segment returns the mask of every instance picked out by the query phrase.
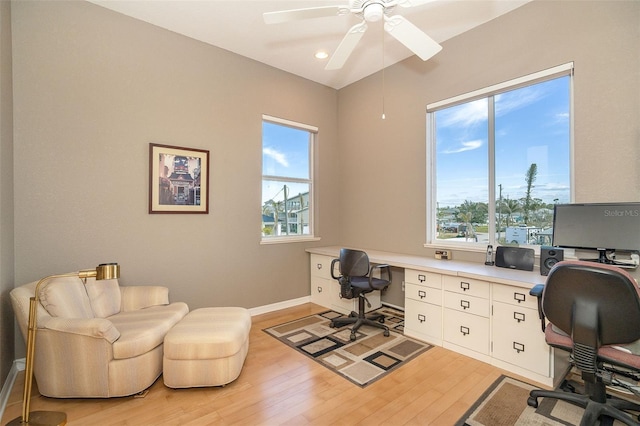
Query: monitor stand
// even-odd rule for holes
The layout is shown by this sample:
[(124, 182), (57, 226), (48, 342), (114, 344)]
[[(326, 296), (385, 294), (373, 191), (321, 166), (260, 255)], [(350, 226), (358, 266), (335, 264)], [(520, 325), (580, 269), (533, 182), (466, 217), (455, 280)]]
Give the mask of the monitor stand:
[(610, 259), (606, 256), (608, 251), (615, 252), (615, 250), (601, 249), (597, 249), (599, 254), (598, 258), (594, 259), (580, 259), (580, 260), (600, 263), (612, 265), (621, 267), (625, 268), (635, 268), (635, 266), (628, 263), (623, 262), (619, 262)]

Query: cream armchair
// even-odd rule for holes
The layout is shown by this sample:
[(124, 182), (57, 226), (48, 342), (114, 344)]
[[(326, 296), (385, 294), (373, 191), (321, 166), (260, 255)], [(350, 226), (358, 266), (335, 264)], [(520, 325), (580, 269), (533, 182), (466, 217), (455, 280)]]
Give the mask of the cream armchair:
[[(93, 278), (88, 278), (85, 283), (77, 277), (54, 278), (39, 290), (40, 303), (37, 307), (37, 326), (34, 374), (40, 393), (45, 396), (63, 398), (100, 398), (132, 395), (148, 388), (162, 373), (164, 335), (188, 313), (189, 307), (183, 302), (169, 303), (167, 287), (151, 286), (140, 286), (120, 287), (117, 279), (97, 281)], [(33, 296), (37, 282), (14, 288), (9, 295), (21, 333), (26, 341), (29, 310), (29, 298)]]

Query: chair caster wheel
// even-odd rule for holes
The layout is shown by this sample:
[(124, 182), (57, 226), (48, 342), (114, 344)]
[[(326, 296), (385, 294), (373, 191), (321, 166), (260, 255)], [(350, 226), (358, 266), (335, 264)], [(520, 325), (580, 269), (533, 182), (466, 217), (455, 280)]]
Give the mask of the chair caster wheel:
[(332, 321), (331, 321), (329, 325), (331, 329), (332, 328), (337, 328), (336, 324)]
[(385, 324), (385, 319), (384, 317), (380, 317), (378, 320), (378, 322), (383, 324), (384, 322)]
[(353, 318), (358, 316), (358, 314), (356, 312), (352, 311), (349, 315), (349, 317)]
[(383, 335), (385, 337), (389, 337), (390, 335), (390, 334), (389, 330), (384, 330)]
[(351, 333), (350, 336), (350, 340), (352, 341), (356, 341), (356, 335), (355, 333)]
[(527, 401), (528, 406), (535, 408), (538, 408), (538, 401), (536, 397), (532, 397), (530, 396)]

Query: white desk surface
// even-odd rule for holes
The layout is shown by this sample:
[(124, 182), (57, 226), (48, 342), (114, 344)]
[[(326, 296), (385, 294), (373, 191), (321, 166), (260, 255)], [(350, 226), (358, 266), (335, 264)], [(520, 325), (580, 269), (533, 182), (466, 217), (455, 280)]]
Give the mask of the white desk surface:
[[(527, 288), (531, 289), (534, 285), (543, 283), (547, 280), (545, 276), (540, 275), (538, 271), (524, 271), (485, 265), (481, 263), (451, 260), (441, 260), (420, 256), (387, 252), (374, 250), (361, 249), (367, 253), (372, 263), (383, 264), (402, 268), (418, 270), (481, 280)], [(341, 246), (325, 246), (305, 249), (308, 253), (334, 257), (338, 258)]]

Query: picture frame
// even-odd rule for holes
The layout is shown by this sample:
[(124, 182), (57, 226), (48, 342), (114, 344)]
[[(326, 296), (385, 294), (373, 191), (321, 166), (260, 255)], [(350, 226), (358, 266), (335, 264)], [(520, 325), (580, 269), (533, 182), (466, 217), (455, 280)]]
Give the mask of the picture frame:
[(150, 143), (149, 148), (149, 213), (194, 214), (208, 214), (209, 210), (209, 151), (200, 149)]

